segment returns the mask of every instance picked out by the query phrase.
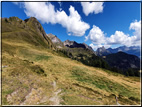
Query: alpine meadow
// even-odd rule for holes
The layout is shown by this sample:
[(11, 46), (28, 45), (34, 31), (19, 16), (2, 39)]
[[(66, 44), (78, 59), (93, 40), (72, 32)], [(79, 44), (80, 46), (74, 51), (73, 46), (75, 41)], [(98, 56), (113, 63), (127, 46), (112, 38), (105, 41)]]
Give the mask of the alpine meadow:
[[(133, 8), (132, 2), (124, 2), (125, 10), (123, 15), (120, 17), (124, 18), (124, 22), (122, 23), (129, 21), (128, 26), (127, 24), (119, 26), (120, 19), (115, 15), (107, 22), (107, 18), (113, 15), (110, 15), (115, 11), (122, 11), (122, 9), (115, 10), (115, 8), (123, 2), (2, 2), (1, 35), (2, 68), (1, 72), (2, 78), (1, 84), (2, 88), (1, 92), (2, 96), (2, 105), (108, 105), (112, 106), (117, 105), (141, 105), (141, 72), (140, 35), (141, 23), (140, 19), (136, 17), (137, 16), (136, 12), (129, 12), (127, 8)], [(125, 21), (125, 12), (126, 10), (130, 20)], [(115, 26), (111, 26), (115, 20), (119, 24)], [(114, 9), (109, 10), (109, 14), (106, 12), (109, 6)], [(129, 27), (128, 30), (134, 30), (128, 34), (127, 27)], [(136, 5), (141, 3), (135, 1)], [(105, 26), (109, 21), (110, 25)], [(135, 16), (131, 18), (131, 14)], [(117, 31), (120, 30), (124, 29), (124, 31)], [(119, 30), (116, 30), (117, 26)], [(107, 16), (102, 16), (107, 14)], [(104, 19), (104, 21), (99, 21)]]

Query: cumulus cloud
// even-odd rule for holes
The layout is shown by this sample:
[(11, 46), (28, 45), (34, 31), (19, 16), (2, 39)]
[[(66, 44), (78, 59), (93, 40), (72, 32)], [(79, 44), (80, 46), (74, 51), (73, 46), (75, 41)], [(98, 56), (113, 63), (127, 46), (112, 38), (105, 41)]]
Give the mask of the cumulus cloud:
[(138, 22), (137, 20), (131, 23), (130, 24), (129, 30), (134, 30), (133, 35), (131, 36), (128, 34), (123, 33), (125, 32), (120, 31), (116, 31), (114, 35), (110, 35), (112, 36), (106, 38), (107, 43), (110, 44), (119, 44), (127, 46), (139, 46), (140, 44), (141, 36), (140, 32), (141, 34), (141, 21)]
[(137, 21), (137, 20), (131, 23), (130, 24), (129, 30), (134, 30), (133, 35), (130, 36), (129, 34), (125, 34), (124, 32), (120, 31), (114, 31), (116, 32), (109, 37), (105, 36), (103, 31), (98, 27), (94, 25), (93, 24), (93, 28), (90, 31), (88, 35), (89, 36), (85, 36), (85, 40), (88, 40), (89, 39), (93, 42), (89, 45), (94, 49), (96, 49), (96, 48), (104, 46), (106, 48), (110, 47), (112, 45), (124, 45), (129, 47), (130, 46), (140, 46), (141, 38), (141, 21)]
[(134, 31), (133, 35), (137, 37), (137, 40), (139, 40), (141, 36), (140, 32), (141, 34), (141, 21), (139, 21), (135, 20), (135, 21), (131, 23), (129, 28), (130, 30), (134, 30)]
[(88, 36), (85, 37), (86, 40), (90, 39), (94, 44), (98, 44), (105, 43), (105, 35), (103, 31), (98, 27), (94, 25), (93, 26), (93, 27), (90, 31), (88, 35)]
[(110, 36), (111, 37), (106, 37), (107, 43), (110, 44), (125, 44), (125, 42), (126, 42), (128, 37), (130, 36), (125, 34), (121, 31), (116, 31), (115, 34)]
[(103, 2), (81, 2), (81, 3), (83, 10), (84, 14), (87, 16), (91, 13), (97, 14), (103, 12), (103, 7), (104, 9), (103, 4)]
[(90, 25), (87, 23), (83, 21), (82, 21), (81, 17), (78, 12), (77, 12), (73, 6), (70, 6), (69, 11), (70, 12), (69, 16), (67, 15), (65, 11), (61, 10), (59, 10), (55, 11), (55, 6), (48, 2), (25, 2), (23, 3), (24, 5), (24, 11), (28, 17), (35, 17), (43, 23), (60, 24), (65, 28), (67, 29), (68, 34), (71, 34), (75, 36), (82, 36), (84, 35), (86, 30), (90, 28)]

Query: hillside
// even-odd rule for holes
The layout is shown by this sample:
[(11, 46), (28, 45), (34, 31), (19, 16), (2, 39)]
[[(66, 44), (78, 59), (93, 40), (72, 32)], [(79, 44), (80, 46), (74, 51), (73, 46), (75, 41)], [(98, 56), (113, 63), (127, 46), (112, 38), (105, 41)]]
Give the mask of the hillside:
[(105, 60), (112, 66), (117, 67), (121, 69), (126, 69), (131, 68), (140, 69), (140, 60), (137, 56), (126, 54), (128, 53), (121, 52), (117, 52), (119, 53), (110, 54), (106, 56)]
[[(51, 40), (48, 37), (44, 36), (44, 32), (41, 26), (37, 25), (37, 24), (31, 20), (38, 21), (34, 18), (24, 21), (18, 18), (12, 17), (11, 19), (9, 18), (2, 19), (2, 105), (117, 105), (116, 96), (119, 104), (124, 105), (140, 105), (140, 77), (129, 77), (100, 68), (92, 67), (85, 65), (80, 62), (71, 59), (64, 56), (60, 53), (55, 51), (55, 47)], [(16, 20), (21, 20), (22, 24)]]
[[(19, 42), (26, 42), (31, 44), (35, 46), (44, 47), (48, 48), (53, 49), (55, 48), (53, 44), (49, 38), (47, 37), (45, 32), (43, 28), (39, 22), (38, 22), (36, 18), (32, 17), (28, 19), (27, 19), (24, 21), (20, 19), (17, 17), (12, 17), (8, 18), (2, 18), (2, 40), (8, 41)], [(5, 43), (1, 44), (4, 45), (4, 44)]]
[(115, 53), (107, 55), (104, 59), (105, 59), (108, 64), (109, 64), (113, 71), (121, 73), (128, 76), (128, 75), (131, 76), (140, 76), (139, 69), (140, 71), (140, 60), (137, 56), (128, 54), (123, 52), (117, 52), (119, 53)]

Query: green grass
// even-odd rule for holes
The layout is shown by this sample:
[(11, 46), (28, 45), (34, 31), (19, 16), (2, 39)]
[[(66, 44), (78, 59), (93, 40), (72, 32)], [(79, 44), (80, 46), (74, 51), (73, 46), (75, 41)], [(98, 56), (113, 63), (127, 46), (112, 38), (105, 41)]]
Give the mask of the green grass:
[[(111, 81), (105, 77), (101, 77), (100, 75), (100, 77), (93, 75), (91, 75), (85, 72), (90, 72), (86, 69), (77, 67), (74, 67), (71, 72), (72, 72), (73, 77), (72, 75), (72, 77), (76, 79), (78, 81), (84, 83), (91, 84), (98, 88), (102, 90), (104, 90), (110, 93), (117, 95), (122, 95), (127, 97), (128, 98), (134, 96), (136, 97), (134, 97), (135, 99), (138, 95), (132, 91), (122, 85), (119, 84), (115, 82)], [(138, 100), (140, 100), (139, 98)]]
[(88, 99), (90, 98), (87, 99), (86, 97), (85, 101), (83, 96), (83, 98), (79, 96), (75, 95), (74, 96), (72, 95), (67, 95), (69, 96), (65, 96), (64, 95), (63, 100), (67, 102), (62, 102), (63, 105), (97, 105), (100, 103), (93, 101), (93, 99)]
[(40, 55), (36, 57), (36, 60), (44, 60), (48, 61), (49, 58), (51, 58), (51, 56)]

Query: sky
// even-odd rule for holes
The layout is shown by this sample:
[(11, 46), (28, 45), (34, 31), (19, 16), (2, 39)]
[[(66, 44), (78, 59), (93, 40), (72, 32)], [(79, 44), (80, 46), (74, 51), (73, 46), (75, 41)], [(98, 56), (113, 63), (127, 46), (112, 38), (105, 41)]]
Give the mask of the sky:
[(130, 47), (131, 46), (140, 46), (141, 40), (141, 7), (140, 2), (3, 2), (1, 3), (2, 7), (2, 17), (9, 17), (7, 18), (14, 16), (18, 17), (23, 20), (24, 20), (31, 17), (35, 17), (42, 25), (44, 29), (47, 34), (51, 33), (55, 35), (62, 41), (64, 41), (68, 39), (71, 40), (75, 41), (79, 43), (85, 43), (92, 47), (95, 50), (100, 47), (104, 46), (106, 48), (110, 48), (108, 47), (114, 48), (125, 45), (126, 46)]

